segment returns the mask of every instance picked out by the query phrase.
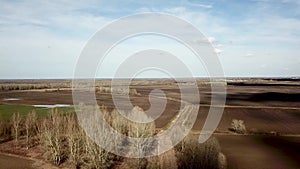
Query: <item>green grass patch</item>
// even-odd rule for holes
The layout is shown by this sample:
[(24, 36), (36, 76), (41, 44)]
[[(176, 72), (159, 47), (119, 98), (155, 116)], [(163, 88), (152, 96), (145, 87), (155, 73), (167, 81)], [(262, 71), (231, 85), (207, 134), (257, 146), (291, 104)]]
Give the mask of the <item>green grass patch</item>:
[(14, 104), (11, 104), (7, 105), (0, 105), (0, 116), (3, 120), (8, 121), (10, 120), (13, 113), (20, 113), (20, 115), (22, 118), (26, 116), (29, 112), (34, 111), (32, 110), (36, 111), (38, 118), (44, 118), (48, 116), (49, 112), (50, 112), (54, 109), (56, 109), (60, 112), (65, 113), (70, 113), (74, 112), (74, 108), (72, 107), (66, 107), (50, 108), (36, 107), (29, 105), (22, 105)]

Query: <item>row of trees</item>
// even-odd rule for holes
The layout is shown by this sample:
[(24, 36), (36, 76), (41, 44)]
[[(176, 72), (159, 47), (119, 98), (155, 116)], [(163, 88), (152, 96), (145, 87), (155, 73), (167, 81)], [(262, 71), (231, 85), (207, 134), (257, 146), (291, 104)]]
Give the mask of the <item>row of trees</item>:
[[(123, 159), (101, 148), (82, 130), (78, 124), (77, 117), (73, 114), (69, 114), (61, 113), (54, 109), (49, 115), (49, 117), (44, 119), (38, 119), (35, 112), (28, 113), (26, 117), (22, 117), (19, 113), (15, 113), (12, 115), (10, 123), (7, 123), (6, 130), (2, 130), (0, 134), (1, 138), (13, 138), (17, 146), (20, 139), (27, 141), (26, 142), (26, 148), (29, 149), (37, 144), (41, 145), (44, 153), (44, 156), (55, 165), (59, 165), (65, 162), (71, 163), (76, 168), (109, 168), (118, 163)], [(109, 111), (103, 106), (101, 110), (107, 122), (115, 129), (122, 134), (132, 137), (149, 137), (154, 135), (155, 131), (155, 127), (154, 122), (146, 124), (134, 123), (121, 116), (117, 110)], [(136, 168), (145, 168), (147, 165), (146, 159), (138, 158), (132, 161)], [(121, 148), (126, 145), (117, 145), (114, 143), (110, 143), (108, 138), (109, 134), (101, 133), (102, 134), (98, 139), (106, 144), (115, 144), (112, 146), (117, 146)], [(149, 118), (141, 109), (136, 107), (130, 114), (132, 117), (134, 113), (138, 113), (143, 118)], [(128, 146), (147, 147), (144, 142), (137, 142)], [(89, 124), (96, 124), (97, 120), (96, 116), (89, 122)], [(5, 123), (1, 122), (1, 128), (3, 128)], [(9, 133), (7, 128), (12, 128)], [(127, 152), (130, 153), (130, 147)]]
[[(129, 146), (125, 139), (121, 141), (124, 144), (118, 144), (120, 140), (116, 136), (115, 142), (111, 142), (108, 133), (102, 132), (98, 137), (88, 136), (78, 124), (77, 117), (73, 114), (69, 114), (61, 113), (54, 109), (47, 118), (39, 119), (34, 111), (23, 117), (16, 113), (12, 114), (11, 122), (7, 124), (11, 129), (10, 133), (6, 130), (0, 133), (2, 138), (6, 134), (15, 140), (16, 145), (21, 141), (26, 141), (26, 148), (29, 149), (33, 146), (41, 145), (45, 158), (57, 166), (63, 163), (72, 165), (75, 168), (110, 168), (124, 162), (130, 168), (136, 168), (140, 169), (147, 168), (174, 168), (212, 168), (217, 169), (219, 166), (218, 158), (220, 150), (218, 143), (215, 139), (211, 139), (203, 144), (199, 144), (191, 135), (175, 147), (176, 148), (170, 152), (157, 157), (147, 158), (139, 158), (129, 159), (115, 155), (98, 146), (91, 138), (96, 138), (105, 145), (120, 149), (128, 153), (132, 153), (133, 147), (137, 149), (140, 156), (153, 151), (153, 143), (145, 141), (131, 142)], [(133, 122), (123, 117), (119, 111), (115, 110), (110, 111), (105, 107), (101, 107), (101, 111), (106, 121), (118, 132), (130, 137), (139, 138), (147, 138), (156, 134), (154, 122), (148, 123), (139, 123)], [(128, 112), (128, 117), (136, 117), (141, 120), (145, 120), (149, 121), (148, 117), (141, 108), (135, 107), (132, 111)], [(96, 126), (90, 124), (96, 124), (99, 119), (96, 113), (92, 113), (93, 117), (89, 119), (89, 123), (82, 123), (93, 130)], [(2, 129), (4, 123), (0, 123)]]
[(6, 83), (0, 84), (0, 90), (4, 91), (17, 90), (24, 90), (41, 89), (54, 89), (63, 88), (67, 88), (71, 87), (71, 83), (69, 82), (52, 82), (50, 83), (24, 83), (20, 84), (16, 83)]
[(136, 89), (132, 88), (124, 87), (119, 86), (121, 87), (113, 87), (107, 86), (109, 87), (99, 86), (101, 87), (97, 87), (95, 88), (96, 92), (103, 93), (108, 93), (121, 94), (125, 95), (123, 94), (135, 95), (139, 95), (139, 94)]

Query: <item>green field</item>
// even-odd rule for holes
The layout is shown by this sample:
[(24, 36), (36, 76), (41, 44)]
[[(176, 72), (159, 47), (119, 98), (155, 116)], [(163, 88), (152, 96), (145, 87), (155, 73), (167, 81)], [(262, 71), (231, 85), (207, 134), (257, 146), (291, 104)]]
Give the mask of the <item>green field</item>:
[(20, 113), (21, 117), (28, 115), (26, 114), (32, 111), (36, 111), (37, 114), (39, 118), (42, 118), (47, 116), (53, 109), (57, 109), (60, 112), (65, 113), (69, 113), (74, 112), (74, 108), (72, 107), (68, 107), (50, 108), (36, 107), (28, 105), (10, 104), (6, 104), (8, 105), (0, 105), (0, 119), (3, 119), (4, 121), (8, 121), (10, 120), (13, 113)]

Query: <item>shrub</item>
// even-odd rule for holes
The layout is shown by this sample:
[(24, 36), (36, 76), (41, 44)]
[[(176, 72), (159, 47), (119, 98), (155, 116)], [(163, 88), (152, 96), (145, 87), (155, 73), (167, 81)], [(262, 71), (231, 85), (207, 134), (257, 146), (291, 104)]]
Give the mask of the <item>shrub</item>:
[[(176, 150), (172, 149), (168, 151), (163, 153), (156, 157), (158, 157), (158, 167), (155, 168), (166, 169), (176, 169), (178, 168), (177, 164), (177, 160), (175, 151)], [(170, 144), (172, 144), (171, 141), (170, 139)]]
[(116, 110), (112, 110), (114, 111), (110, 112), (110, 120), (108, 120), (110, 124), (114, 129), (120, 133), (125, 134), (123, 135), (128, 135), (129, 129), (129, 120), (124, 117), (121, 113)]
[(216, 139), (212, 138), (208, 139), (205, 143), (200, 144), (197, 139), (192, 136), (187, 136), (181, 143), (176, 146), (176, 151), (177, 162), (178, 168), (191, 169), (201, 168), (210, 169), (218, 169), (220, 168), (219, 159), (220, 147)]
[(231, 125), (230, 130), (232, 130), (232, 131), (237, 133), (242, 134), (246, 133), (246, 128), (243, 120), (241, 120), (233, 119)]

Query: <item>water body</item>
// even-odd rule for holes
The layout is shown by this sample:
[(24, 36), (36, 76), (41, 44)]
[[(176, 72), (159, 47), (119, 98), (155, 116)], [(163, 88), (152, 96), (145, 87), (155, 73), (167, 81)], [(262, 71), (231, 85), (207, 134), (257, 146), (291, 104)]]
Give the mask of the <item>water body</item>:
[(3, 101), (14, 101), (21, 100), (23, 99), (17, 98), (4, 98)]
[(72, 105), (64, 104), (55, 104), (53, 105), (33, 105), (31, 106), (42, 108), (54, 108), (65, 107), (69, 107)]

